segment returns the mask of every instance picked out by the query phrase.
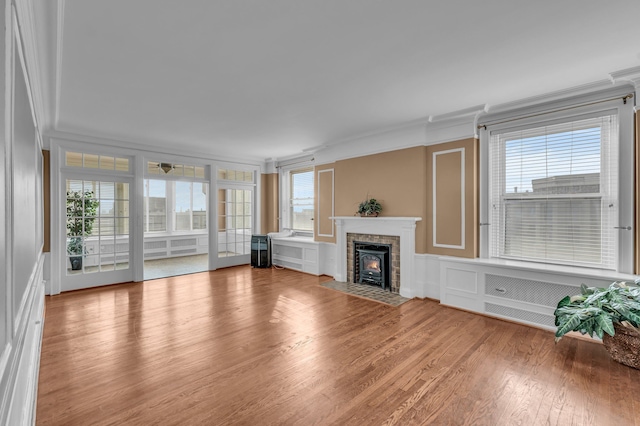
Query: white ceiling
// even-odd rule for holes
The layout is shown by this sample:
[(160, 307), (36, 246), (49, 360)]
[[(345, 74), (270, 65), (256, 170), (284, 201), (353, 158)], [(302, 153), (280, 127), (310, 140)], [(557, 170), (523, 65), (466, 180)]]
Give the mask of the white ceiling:
[[(351, 137), (427, 117), (462, 110), (482, 103), (490, 106), (607, 79), (609, 73), (640, 65), (640, 0), (592, 1), (591, 0), (58, 0), (63, 17), (56, 42), (50, 44), (54, 52), (47, 52), (48, 67), (54, 74), (48, 96), (52, 129), (222, 156), (282, 159), (318, 145), (337, 143)], [(46, 13), (54, 21), (58, 12), (51, 6)], [(48, 26), (49, 35), (56, 39), (56, 26)]]

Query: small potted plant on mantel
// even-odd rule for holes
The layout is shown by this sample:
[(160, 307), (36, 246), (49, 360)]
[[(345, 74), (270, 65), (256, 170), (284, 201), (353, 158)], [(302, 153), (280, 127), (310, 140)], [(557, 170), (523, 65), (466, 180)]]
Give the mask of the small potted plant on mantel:
[(600, 288), (581, 286), (581, 294), (571, 297), (567, 296), (560, 301), (554, 313), (557, 330), (555, 334), (557, 343), (567, 332), (577, 331), (583, 334), (595, 335), (603, 340), (603, 344), (614, 360), (640, 370), (640, 288), (638, 279), (632, 285), (624, 282), (614, 282), (607, 288)]
[(367, 198), (358, 205), (357, 215), (367, 217), (377, 217), (382, 210), (382, 205), (374, 198)]

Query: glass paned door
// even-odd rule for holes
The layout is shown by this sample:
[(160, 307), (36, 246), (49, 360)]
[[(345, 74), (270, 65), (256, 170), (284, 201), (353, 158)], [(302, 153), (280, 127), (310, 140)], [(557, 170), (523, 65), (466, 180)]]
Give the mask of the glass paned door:
[(250, 245), (254, 219), (254, 204), (253, 200), (254, 192), (252, 187), (228, 187), (218, 189), (217, 229), (218, 245), (217, 255), (218, 259), (217, 263), (219, 267), (224, 267), (250, 263)]
[(130, 208), (130, 183), (111, 180), (66, 179), (65, 203), (66, 211), (66, 220), (63, 284), (64, 290), (83, 288), (98, 285), (132, 280), (131, 269)]

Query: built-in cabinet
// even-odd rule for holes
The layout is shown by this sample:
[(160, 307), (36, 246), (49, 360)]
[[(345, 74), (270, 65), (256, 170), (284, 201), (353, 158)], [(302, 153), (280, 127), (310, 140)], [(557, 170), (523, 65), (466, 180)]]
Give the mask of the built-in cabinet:
[(315, 275), (320, 275), (321, 256), (320, 243), (314, 241), (310, 238), (300, 237), (287, 237), (285, 238), (272, 238), (271, 243), (272, 261), (273, 265), (295, 270)]

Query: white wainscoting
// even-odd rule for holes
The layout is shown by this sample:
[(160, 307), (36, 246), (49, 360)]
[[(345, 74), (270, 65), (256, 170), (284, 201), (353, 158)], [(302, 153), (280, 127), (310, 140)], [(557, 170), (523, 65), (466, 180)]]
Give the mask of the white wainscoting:
[[(411, 286), (413, 292), (411, 297), (426, 298), (440, 300), (441, 304), (550, 330), (555, 330), (553, 313), (558, 302), (562, 297), (579, 293), (581, 284), (592, 286), (605, 287), (615, 280), (633, 281), (636, 276), (585, 268), (574, 268), (548, 265), (538, 267), (520, 262), (508, 262), (490, 259), (471, 259), (425, 254), (414, 254), (414, 282)], [(320, 248), (321, 266), (320, 274), (336, 277), (335, 257), (337, 253), (336, 244), (328, 243), (318, 243)]]
[(440, 266), (440, 300), (442, 304), (538, 327), (551, 330), (555, 330), (553, 313), (559, 300), (568, 295), (579, 294), (581, 283), (590, 286), (605, 287), (615, 280), (633, 280), (635, 276), (606, 271), (548, 265), (538, 267), (520, 262), (513, 262), (488, 259), (466, 259), (442, 256), (439, 260)]
[(40, 255), (39, 259), (30, 277), (22, 306), (14, 319), (15, 334), (11, 342), (5, 347), (1, 358), (0, 369), (0, 376), (2, 380), (2, 393), (0, 419), (5, 419), (3, 424), (12, 425), (30, 425), (35, 423), (36, 394), (39, 368), (44, 316), (44, 287), (43, 274), (44, 256)]
[[(444, 305), (551, 330), (555, 330), (553, 313), (558, 302), (562, 297), (579, 293), (581, 284), (592, 286), (605, 287), (615, 280), (634, 281), (635, 276), (585, 268), (573, 268), (549, 265), (537, 267), (520, 262), (508, 262), (490, 259), (471, 259), (425, 254), (414, 254), (414, 282), (411, 287), (414, 293), (409, 297), (428, 298), (438, 300)], [(333, 262), (328, 256), (323, 274), (335, 276), (335, 266), (333, 273), (330, 268)], [(335, 244), (324, 243), (324, 249), (327, 254), (330, 247), (334, 247), (333, 253), (335, 257)]]
[(416, 292), (415, 297), (428, 298), (439, 300), (440, 298), (440, 256), (427, 254), (416, 254), (414, 265), (415, 270), (414, 275), (416, 282)]

